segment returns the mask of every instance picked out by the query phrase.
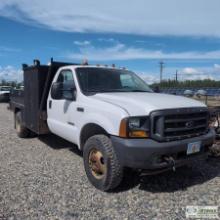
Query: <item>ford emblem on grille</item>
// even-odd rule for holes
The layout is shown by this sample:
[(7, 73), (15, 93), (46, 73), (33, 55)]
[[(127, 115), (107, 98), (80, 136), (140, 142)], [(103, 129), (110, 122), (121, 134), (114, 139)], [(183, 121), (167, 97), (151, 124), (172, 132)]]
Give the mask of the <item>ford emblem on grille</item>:
[(190, 121), (186, 122), (185, 126), (188, 128), (192, 128), (194, 126), (194, 122), (193, 121)]

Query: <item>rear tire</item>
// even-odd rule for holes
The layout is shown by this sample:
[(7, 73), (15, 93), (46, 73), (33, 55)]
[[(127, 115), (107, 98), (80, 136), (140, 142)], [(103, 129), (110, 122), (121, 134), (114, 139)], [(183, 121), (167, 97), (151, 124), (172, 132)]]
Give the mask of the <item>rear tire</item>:
[(91, 137), (87, 140), (83, 150), (84, 165), (87, 176), (89, 180), (92, 184), (94, 186), (98, 189), (104, 191), (108, 191), (113, 189), (117, 187), (121, 183), (123, 176), (123, 167), (121, 166), (114, 149), (111, 142), (110, 138), (105, 135), (96, 135)]
[(20, 111), (16, 113), (15, 116), (15, 127), (17, 134), (20, 138), (25, 138), (29, 137), (30, 133), (30, 130), (25, 127), (22, 122), (21, 112)]

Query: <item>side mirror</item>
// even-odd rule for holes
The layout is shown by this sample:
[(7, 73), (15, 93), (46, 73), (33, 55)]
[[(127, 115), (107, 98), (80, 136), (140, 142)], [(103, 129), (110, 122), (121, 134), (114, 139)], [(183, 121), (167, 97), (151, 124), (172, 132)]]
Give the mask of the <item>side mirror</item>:
[(74, 83), (70, 83), (72, 82), (63, 84), (62, 92), (63, 96), (62, 94), (63, 99), (71, 101), (75, 101), (76, 99), (76, 89)]
[(51, 90), (51, 95), (52, 99), (53, 99), (57, 100), (62, 99), (62, 86), (63, 88), (62, 83), (53, 83)]
[(158, 93), (160, 93), (161, 92), (159, 86), (155, 86), (152, 88), (153, 92)]

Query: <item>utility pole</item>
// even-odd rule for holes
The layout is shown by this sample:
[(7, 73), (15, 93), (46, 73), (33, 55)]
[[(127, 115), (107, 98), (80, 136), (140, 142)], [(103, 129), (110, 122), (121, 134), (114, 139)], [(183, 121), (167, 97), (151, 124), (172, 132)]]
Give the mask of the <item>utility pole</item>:
[(176, 74), (175, 77), (177, 83), (178, 81), (178, 70), (176, 70)]
[(161, 61), (159, 62), (160, 70), (160, 83), (161, 83), (163, 79), (163, 75), (164, 63), (165, 62)]

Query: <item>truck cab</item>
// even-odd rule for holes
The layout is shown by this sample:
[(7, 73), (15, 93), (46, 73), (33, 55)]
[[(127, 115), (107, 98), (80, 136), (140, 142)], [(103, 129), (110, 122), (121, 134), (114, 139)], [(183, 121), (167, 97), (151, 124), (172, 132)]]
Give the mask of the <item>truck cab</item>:
[[(206, 159), (209, 148), (213, 144), (215, 133), (213, 129), (209, 128), (209, 113), (207, 108), (203, 103), (184, 97), (155, 93), (150, 88), (144, 81), (131, 71), (114, 67), (68, 64), (56, 63), (52, 62), (48, 67), (38, 64), (34, 66), (24, 68), (24, 100), (22, 105), (12, 100), (12, 106), (15, 116), (15, 127), (20, 137), (27, 137), (30, 131), (38, 134), (53, 133), (77, 145), (83, 153), (84, 165), (87, 176), (91, 183), (97, 188), (104, 191), (111, 190), (119, 185), (124, 174), (124, 167), (152, 172), (158, 172), (176, 168), (200, 159)], [(35, 79), (31, 88), (29, 83), (34, 71)], [(36, 90), (32, 91), (34, 86)]]

